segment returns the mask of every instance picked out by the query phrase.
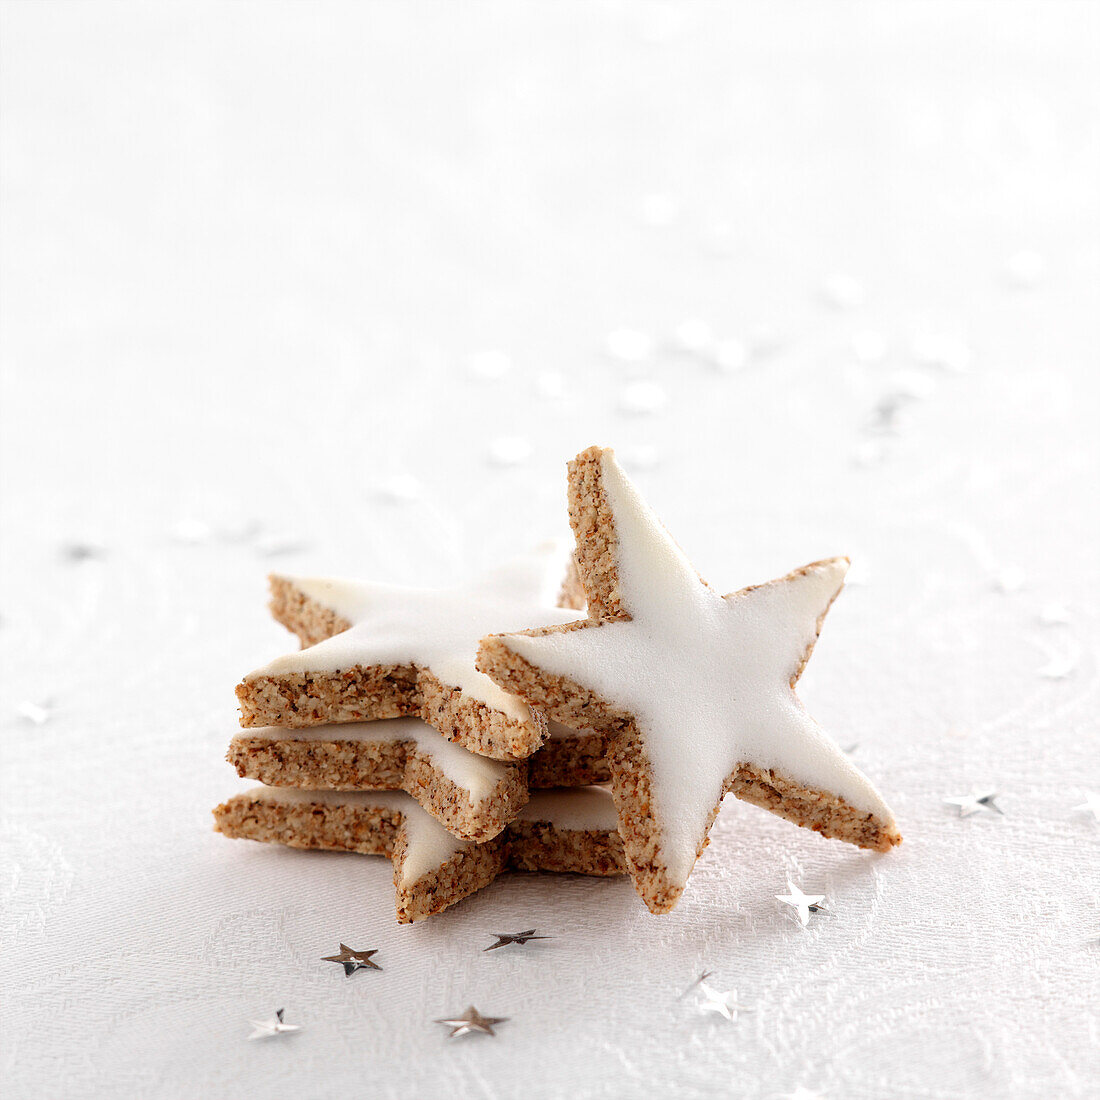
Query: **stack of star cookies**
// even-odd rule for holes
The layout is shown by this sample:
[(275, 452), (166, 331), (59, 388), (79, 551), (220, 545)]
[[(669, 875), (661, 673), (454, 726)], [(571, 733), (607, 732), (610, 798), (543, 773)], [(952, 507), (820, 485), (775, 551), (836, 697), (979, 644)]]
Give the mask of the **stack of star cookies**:
[(216, 828), (227, 835), (296, 846), (386, 855), (393, 860), (399, 922), (428, 917), (486, 885), (505, 867), (609, 875), (629, 872), (650, 910), (663, 913), (676, 905), (725, 793), (730, 792), (822, 834), (883, 851), (901, 841), (891, 813), (870, 783), (806, 714), (793, 690), (844, 576), (845, 558), (814, 563), (771, 583), (720, 596), (704, 583), (624, 475), (609, 449), (589, 448), (569, 464), (569, 512), (576, 543), (563, 584), (563, 556), (549, 546), (458, 590), (421, 590), (325, 579), (273, 576), (271, 610), (304, 647), (246, 676), (237, 689), (245, 731), (233, 739), (228, 756), (240, 775), (263, 783), (216, 808)]

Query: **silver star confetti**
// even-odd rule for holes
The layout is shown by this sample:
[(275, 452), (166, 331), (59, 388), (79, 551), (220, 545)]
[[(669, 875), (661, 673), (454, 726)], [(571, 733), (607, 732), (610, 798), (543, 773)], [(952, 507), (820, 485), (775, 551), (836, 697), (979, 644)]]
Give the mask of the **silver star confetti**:
[(284, 1023), (284, 1009), (279, 1009), (270, 1021), (249, 1021), (255, 1030), (248, 1036), (249, 1040), (264, 1038), (299, 1031), (301, 1026)]
[(700, 1011), (719, 1015), (731, 1022), (735, 1022), (739, 1012), (751, 1012), (751, 1009), (736, 1002), (736, 990), (721, 991), (714, 988), (707, 980), (712, 976), (711, 972), (703, 972), (687, 992), (697, 991)]
[(970, 795), (948, 797), (943, 800), (945, 804), (957, 807), (959, 811), (959, 817), (966, 817), (983, 809), (1000, 814), (1004, 812), (995, 804), (995, 799), (999, 794), (995, 791), (988, 791), (972, 788)]
[(1074, 812), (1083, 813), (1091, 813), (1097, 821), (1100, 821), (1100, 795), (1096, 794), (1090, 794), (1086, 796), (1086, 801), (1078, 806), (1073, 807)]
[(350, 976), (360, 969), (383, 969), (370, 959), (378, 950), (360, 951), (354, 951), (341, 942), (339, 954), (333, 956), (323, 957), (322, 961), (327, 961), (343, 965), (346, 976)]
[(435, 1022), (445, 1025), (452, 1029), (448, 1037), (453, 1039), (469, 1033), (479, 1032), (494, 1036), (493, 1027), (507, 1021), (507, 1018), (484, 1017), (473, 1006), (469, 1006), (462, 1017), (437, 1019)]
[(545, 940), (553, 937), (537, 935), (535, 929), (509, 934), (494, 933), (498, 941), (483, 950), (488, 951), (513, 944), (524, 945), (531, 940)]
[(825, 895), (806, 895), (788, 879), (788, 885), (789, 895), (775, 895), (776, 899), (795, 908), (800, 922), (803, 927), (808, 926), (810, 914), (820, 912), (828, 912), (822, 904), (825, 900)]

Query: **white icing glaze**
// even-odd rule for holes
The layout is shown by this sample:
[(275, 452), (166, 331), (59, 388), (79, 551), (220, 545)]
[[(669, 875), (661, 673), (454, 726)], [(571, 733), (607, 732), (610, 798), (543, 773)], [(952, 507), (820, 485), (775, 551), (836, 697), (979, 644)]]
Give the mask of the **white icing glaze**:
[(684, 885), (727, 777), (739, 762), (774, 770), (800, 784), (838, 794), (856, 808), (892, 823), (892, 816), (881, 796), (805, 711), (789, 684), (815, 634), (817, 621), (841, 587), (847, 563), (841, 558), (822, 563), (804, 573), (723, 598), (701, 581), (689, 561), (628, 480), (609, 450), (602, 457), (603, 484), (617, 529), (620, 594), (633, 621), (606, 623), (581, 630), (536, 637), (510, 636), (507, 645), (541, 669), (571, 679), (633, 713), (651, 768), (654, 813), (670, 880)]
[(508, 765), (475, 754), (448, 740), (430, 726), (418, 719), (408, 717), (367, 722), (336, 724), (292, 730), (275, 727), (264, 727), (245, 731), (240, 737), (282, 741), (341, 742), (345, 741), (383, 743), (412, 742), (418, 753), (430, 757), (433, 765), (455, 784), (469, 792), (474, 803), (489, 798), (509, 773)]
[(471, 842), (461, 840), (451, 834), (404, 792), (344, 791), (304, 791), (291, 788), (275, 788), (261, 785), (244, 792), (251, 798), (271, 804), (320, 804), (328, 806), (345, 806), (357, 809), (383, 809), (401, 814), (407, 840), (405, 858), (399, 872), (399, 885), (411, 886), (420, 878), (437, 870), (456, 855), (471, 846)]
[(548, 543), (532, 553), (518, 558), (465, 587), (443, 590), (407, 588), (319, 578), (287, 578), (306, 596), (353, 624), (350, 629), (318, 644), (277, 659), (248, 677), (303, 673), (333, 673), (358, 666), (385, 665), (413, 665), (430, 670), (438, 680), (520, 722), (530, 721), (530, 711), (522, 700), (502, 690), (474, 666), (479, 639), (488, 634), (570, 622), (583, 616), (578, 611), (554, 607), (565, 559), (557, 543)]
[(600, 785), (587, 787), (543, 790), (532, 792), (530, 802), (517, 814), (520, 820), (549, 822), (559, 828), (568, 830), (615, 831), (618, 825), (617, 812), (610, 791)]

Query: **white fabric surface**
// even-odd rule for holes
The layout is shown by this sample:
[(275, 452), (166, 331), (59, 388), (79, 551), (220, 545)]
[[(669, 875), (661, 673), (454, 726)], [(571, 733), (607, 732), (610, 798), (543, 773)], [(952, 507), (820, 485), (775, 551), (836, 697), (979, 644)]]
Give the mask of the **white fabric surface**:
[[(447, 4), (10, 4), (3, 7), (3, 768), (1, 1073), (5, 1100), (41, 1097), (781, 1096), (803, 1087), (830, 1098), (1093, 1097), (1100, 1086), (1100, 823), (1071, 808), (1099, 789), (1096, 470), (1098, 233), (1097, 22), (1094, 4), (831, 4), (823, 5)], [(907, 841), (884, 857), (821, 840), (743, 804), (726, 804), (680, 907), (651, 917), (626, 882), (512, 876), (425, 925), (397, 927), (385, 860), (283, 851), (214, 836), (209, 809), (241, 785), (221, 758), (235, 725), (234, 682), (288, 643), (263, 610), (269, 568), (451, 584), (564, 527), (564, 459), (592, 441), (613, 444), (705, 577), (725, 591), (837, 552), (856, 560), (799, 692), (892, 802)], [(731, 373), (669, 351), (670, 334), (692, 317), (760, 352)], [(704, 968), (754, 1010), (731, 1024), (677, 997)], [(509, 1020), (496, 1035), (449, 1043), (434, 1020), (469, 1005)], [(790, 878), (834, 907), (803, 930), (775, 900)], [(960, 819), (941, 800), (978, 784), (998, 788), (1005, 813)], [(638, 364), (605, 356), (605, 337), (625, 327), (653, 335), (659, 354)], [(352, 978), (320, 960), (341, 942), (377, 950), (382, 970)], [(249, 1023), (283, 1007), (300, 1034), (248, 1043)], [(556, 939), (483, 954), (492, 934), (533, 926)], [(900, 399), (895, 433), (875, 434), (876, 406)], [(1029, 276), (1029, 250), (1047, 263), (1035, 286), (1010, 286), (1006, 270)], [(839, 310), (821, 297), (858, 298), (838, 275), (859, 279), (865, 301)], [(70, 544), (100, 546), (100, 557), (69, 561)], [(19, 716), (25, 702), (50, 708), (42, 725)]]

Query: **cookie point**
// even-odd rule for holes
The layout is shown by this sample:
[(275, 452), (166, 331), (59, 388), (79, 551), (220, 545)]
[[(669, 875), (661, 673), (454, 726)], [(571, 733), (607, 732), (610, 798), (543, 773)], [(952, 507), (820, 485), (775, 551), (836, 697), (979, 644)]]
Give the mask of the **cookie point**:
[(508, 648), (500, 635), (488, 635), (480, 640), (475, 660), (475, 667), (478, 671), (488, 675), (491, 669), (493, 656)]
[(592, 444), (577, 454), (573, 461), (576, 462), (587, 460), (601, 459), (605, 456), (614, 458), (614, 449), (610, 447), (597, 444)]

